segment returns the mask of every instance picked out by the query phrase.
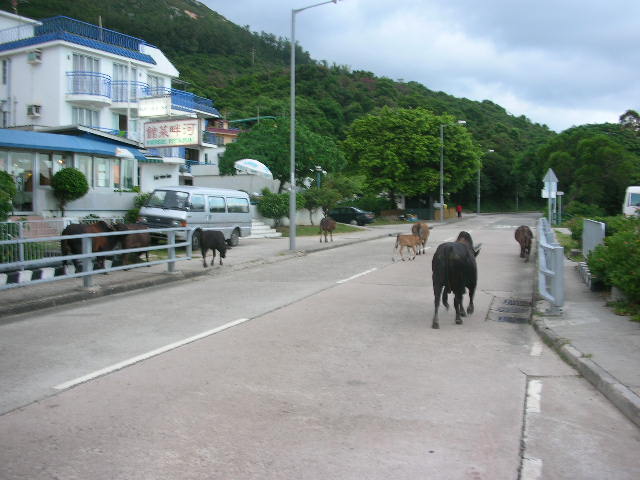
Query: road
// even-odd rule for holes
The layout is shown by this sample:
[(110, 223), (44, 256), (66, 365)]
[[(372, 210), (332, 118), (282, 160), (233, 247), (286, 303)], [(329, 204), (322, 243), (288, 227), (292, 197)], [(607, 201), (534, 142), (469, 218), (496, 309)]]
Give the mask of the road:
[[(534, 216), (506, 215), (474, 218), (432, 230), (428, 254), (411, 262), (391, 262), (393, 238), (386, 238), (247, 269), (27, 315), (0, 327), (0, 478), (5, 479), (415, 479), (640, 479), (639, 432), (601, 395), (549, 350), (526, 322), (533, 293), (533, 264), (522, 263), (512, 233), (522, 222), (534, 226)], [(462, 227), (481, 245), (476, 313), (455, 326), (453, 311), (440, 313), (440, 330), (430, 329), (433, 306), (430, 259), (437, 243), (455, 238)]]

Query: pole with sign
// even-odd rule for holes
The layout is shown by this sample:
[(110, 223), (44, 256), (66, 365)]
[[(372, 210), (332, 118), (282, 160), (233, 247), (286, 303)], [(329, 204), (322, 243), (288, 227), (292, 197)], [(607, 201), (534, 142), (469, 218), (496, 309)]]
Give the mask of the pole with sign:
[(549, 224), (552, 225), (554, 224), (553, 220), (554, 220), (553, 210), (555, 202), (557, 191), (557, 187), (558, 181), (557, 177), (551, 168), (549, 168), (544, 178), (543, 179), (544, 187), (542, 190), (542, 198), (548, 198), (548, 216)]

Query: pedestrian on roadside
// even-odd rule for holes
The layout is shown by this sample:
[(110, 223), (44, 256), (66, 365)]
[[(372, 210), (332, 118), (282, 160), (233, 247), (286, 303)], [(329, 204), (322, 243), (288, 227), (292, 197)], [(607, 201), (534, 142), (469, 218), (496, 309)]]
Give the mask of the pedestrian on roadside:
[(459, 203), (456, 208), (458, 218), (461, 218), (462, 214), (462, 207)]

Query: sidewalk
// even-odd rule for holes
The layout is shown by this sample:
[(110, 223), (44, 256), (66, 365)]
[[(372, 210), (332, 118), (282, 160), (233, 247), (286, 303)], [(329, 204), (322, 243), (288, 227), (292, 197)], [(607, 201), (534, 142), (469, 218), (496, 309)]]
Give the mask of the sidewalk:
[(565, 303), (559, 316), (545, 316), (546, 301), (539, 301), (531, 322), (546, 343), (551, 347), (590, 382), (633, 422), (640, 427), (640, 323), (630, 321), (629, 317), (616, 315), (610, 307), (606, 306), (609, 294), (602, 292), (593, 292), (583, 283), (577, 268), (578, 264), (565, 259)]

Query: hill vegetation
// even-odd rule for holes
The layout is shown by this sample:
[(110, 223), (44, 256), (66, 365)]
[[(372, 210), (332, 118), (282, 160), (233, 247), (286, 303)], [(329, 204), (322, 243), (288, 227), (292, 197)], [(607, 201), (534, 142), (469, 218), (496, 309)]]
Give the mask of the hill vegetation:
[[(349, 67), (315, 60), (298, 45), (297, 50), (297, 118), (300, 125), (340, 146), (345, 140), (353, 122), (367, 115), (391, 110), (424, 109), (436, 116), (465, 120), (482, 164), (481, 179), (483, 205), (509, 209), (529, 203), (538, 207), (544, 204), (540, 199), (541, 180), (547, 168), (558, 166), (562, 185), (578, 203), (587, 200), (586, 186), (573, 188), (571, 183), (583, 181), (589, 174), (576, 169), (589, 149), (614, 155), (624, 151), (624, 165), (638, 164), (639, 146), (636, 130), (620, 125), (581, 127), (575, 132), (558, 135), (545, 126), (532, 122), (524, 116), (512, 116), (502, 107), (488, 100), (479, 102), (430, 90), (419, 82), (394, 80), (366, 71), (352, 71)], [(230, 120), (260, 116), (289, 117), (289, 41), (266, 32), (251, 32), (248, 26), (237, 26), (196, 0), (23, 0), (18, 2), (19, 14), (33, 18), (64, 15), (95, 24), (100, 20), (105, 27), (140, 38), (161, 48), (181, 73), (181, 80), (187, 82), (176, 87), (213, 99), (217, 108)], [(474, 175), (464, 175), (469, 180), (455, 191), (451, 200), (470, 206), (475, 204), (476, 184)], [(584, 136), (607, 134), (609, 142), (579, 145)], [(0, 8), (11, 11), (11, 0), (0, 0)], [(590, 161), (598, 169), (598, 154), (593, 154)], [(616, 202), (607, 199), (607, 211)], [(566, 150), (571, 159), (559, 154)], [(437, 130), (430, 133), (437, 138)], [(604, 196), (611, 192), (604, 188)]]

